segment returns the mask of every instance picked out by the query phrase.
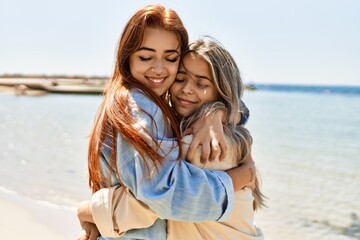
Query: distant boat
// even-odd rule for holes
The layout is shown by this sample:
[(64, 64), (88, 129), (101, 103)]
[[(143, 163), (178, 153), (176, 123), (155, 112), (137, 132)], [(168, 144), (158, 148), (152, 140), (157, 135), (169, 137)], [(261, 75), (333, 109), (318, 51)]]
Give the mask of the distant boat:
[(82, 85), (47, 85), (43, 84), (45, 85), (40, 86), (41, 90), (45, 90), (49, 92), (56, 93), (67, 93), (86, 94), (101, 94), (104, 90), (105, 86), (91, 85), (84, 84)]
[(257, 89), (255, 85), (250, 83), (250, 84), (245, 85), (245, 89), (248, 90), (256, 90)]

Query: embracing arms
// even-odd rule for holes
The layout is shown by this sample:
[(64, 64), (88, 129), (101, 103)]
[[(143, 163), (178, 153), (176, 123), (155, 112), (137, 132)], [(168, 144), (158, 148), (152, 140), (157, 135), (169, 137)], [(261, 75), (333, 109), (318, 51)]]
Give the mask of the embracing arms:
[[(95, 222), (97, 227), (101, 233), (102, 236), (113, 237), (118, 237), (133, 229), (146, 228), (154, 224), (159, 217), (158, 215), (145, 204), (137, 200), (132, 193), (128, 191), (123, 187), (119, 186), (101, 189), (92, 196), (92, 201), (83, 202), (78, 209), (78, 215), (81, 220), (91, 222)], [(239, 167), (229, 171), (231, 174), (235, 174), (234, 178), (246, 179), (249, 181), (248, 177), (253, 177), (253, 174), (248, 172), (249, 167), (246, 162), (242, 167)], [(236, 174), (236, 169), (243, 169), (244, 173), (248, 173), (248, 176), (244, 175), (240, 176)], [(252, 157), (248, 157), (249, 165), (251, 165)], [(207, 201), (204, 198), (204, 203)], [(96, 231), (97, 229), (92, 230)]]
[[(133, 114), (141, 125), (139, 129), (145, 136), (149, 135), (149, 145), (155, 136), (160, 145), (159, 154), (163, 155), (165, 159), (157, 164), (157, 171), (149, 159), (142, 159), (132, 147), (123, 140), (122, 136), (118, 135), (117, 153), (119, 153), (117, 165), (118, 171), (123, 185), (130, 190), (135, 197), (147, 205), (162, 218), (184, 221), (209, 221), (220, 220), (227, 217), (231, 212), (234, 202), (234, 189), (239, 190), (245, 186), (248, 182), (249, 177), (243, 178), (235, 177), (239, 174), (243, 176), (249, 172), (249, 168), (235, 169), (229, 170), (229, 174), (223, 171), (207, 170), (197, 167), (183, 160), (178, 160), (179, 152), (179, 147), (175, 139), (168, 137), (173, 135), (166, 133), (164, 116), (159, 108), (151, 101), (139, 92), (132, 92), (132, 98), (135, 104), (144, 111), (134, 111)], [(110, 154), (110, 149), (104, 148), (102, 161), (108, 162)], [(232, 177), (233, 177), (237, 184), (233, 184)], [(150, 176), (148, 173), (147, 165), (150, 169)], [(104, 166), (108, 164), (100, 164)]]
[[(146, 163), (150, 167), (152, 163), (140, 158), (136, 151), (124, 141), (121, 136), (118, 136), (117, 152), (121, 153), (117, 165), (120, 176), (125, 188), (130, 190), (129, 194), (133, 194), (133, 197), (149, 206), (156, 214), (162, 218), (186, 221), (209, 221), (220, 220), (227, 217), (232, 209), (234, 197), (234, 188), (239, 190), (247, 185), (238, 180), (243, 178), (237, 178), (238, 173), (249, 172), (249, 168), (235, 169), (229, 170), (228, 174), (221, 171), (214, 171), (204, 170), (190, 164), (182, 160), (177, 160), (178, 152), (178, 147), (174, 147), (174, 143), (169, 144), (172, 147), (160, 149), (166, 159), (162, 163), (158, 165), (158, 171), (151, 169), (151, 175), (147, 175)], [(144, 110), (149, 114), (141, 112), (136, 114), (145, 130), (144, 133), (148, 133), (158, 137), (161, 143), (168, 141), (175, 141), (172, 139), (167, 139), (164, 129), (164, 119), (160, 110), (151, 102), (142, 95), (138, 96), (134, 95), (135, 102)], [(110, 152), (104, 147), (101, 166), (107, 166)], [(238, 182), (233, 185), (232, 177)], [(253, 165), (252, 158), (248, 166)], [(102, 169), (105, 173), (109, 169)]]

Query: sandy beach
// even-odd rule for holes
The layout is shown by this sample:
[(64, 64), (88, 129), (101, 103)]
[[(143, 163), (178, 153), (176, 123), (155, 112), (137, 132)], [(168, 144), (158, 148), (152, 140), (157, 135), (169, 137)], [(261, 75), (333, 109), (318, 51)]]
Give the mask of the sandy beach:
[(58, 206), (47, 203), (38, 202), (11, 192), (1, 189), (0, 194), (0, 210), (1, 214), (0, 219), (0, 239), (26, 239), (49, 240), (47, 239), (58, 240), (75, 239), (80, 229), (79, 225), (77, 221), (75, 209), (65, 208), (61, 208)]

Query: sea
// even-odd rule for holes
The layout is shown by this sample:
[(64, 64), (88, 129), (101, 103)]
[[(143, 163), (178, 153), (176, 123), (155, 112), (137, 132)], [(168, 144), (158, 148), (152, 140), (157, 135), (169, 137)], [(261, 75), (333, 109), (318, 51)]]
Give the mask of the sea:
[[(246, 90), (243, 98), (250, 111), (250, 117), (246, 126), (252, 134), (254, 140), (252, 153), (260, 176), (267, 207), (255, 212), (256, 224), (263, 230), (266, 240), (347, 240), (360, 239), (360, 86), (311, 86), (254, 84), (255, 90)], [(10, 193), (31, 199), (38, 204), (75, 208), (80, 201), (88, 199), (91, 195), (87, 179), (87, 153), (88, 135), (102, 97), (95, 95), (73, 95), (49, 94), (41, 96), (18, 96), (2, 93), (0, 99), (0, 191), (4, 194)]]

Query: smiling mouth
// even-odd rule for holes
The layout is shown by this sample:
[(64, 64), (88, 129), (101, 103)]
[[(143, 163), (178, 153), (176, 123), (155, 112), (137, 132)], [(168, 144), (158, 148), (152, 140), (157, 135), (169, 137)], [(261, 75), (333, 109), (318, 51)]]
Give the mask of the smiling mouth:
[(148, 77), (148, 80), (151, 80), (149, 81), (156, 85), (161, 84), (163, 81), (164, 83), (165, 77), (161, 78), (156, 78)]
[(183, 105), (187, 105), (194, 104), (196, 103), (187, 99), (181, 98), (177, 98), (178, 102), (182, 104)]

